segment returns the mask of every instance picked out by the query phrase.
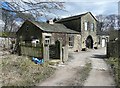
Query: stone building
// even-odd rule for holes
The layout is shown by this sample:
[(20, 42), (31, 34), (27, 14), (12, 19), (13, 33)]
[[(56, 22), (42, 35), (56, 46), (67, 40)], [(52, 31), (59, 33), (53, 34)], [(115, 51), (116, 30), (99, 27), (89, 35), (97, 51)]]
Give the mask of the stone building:
[(57, 23), (54, 24), (53, 22), (47, 23), (32, 21), (30, 21), (26, 20), (17, 32), (17, 44), (19, 47), (18, 49), (20, 54), (29, 56), (34, 57), (41, 59), (45, 59), (43, 60), (47, 61), (51, 59), (58, 59), (63, 62), (67, 61), (68, 59), (68, 42), (69, 44), (68, 35), (71, 34), (79, 34), (79, 32), (74, 31), (67, 28), (64, 25)]
[[(93, 16), (91, 12), (89, 12), (75, 16), (65, 18), (58, 20), (53, 23), (53, 21), (51, 20), (47, 23), (31, 21), (25, 21), (18, 31), (17, 34), (17, 40), (19, 44), (21, 50), (21, 54), (26, 54), (24, 55), (32, 56), (36, 57), (43, 58), (46, 60), (53, 59), (58, 59), (64, 62), (68, 60), (68, 52), (78, 52), (82, 50), (85, 50), (89, 48), (91, 49), (94, 48), (96, 49), (98, 46), (99, 38), (97, 34), (97, 26), (98, 22), (96, 18)], [(30, 46), (29, 48), (27, 47)]]
[(79, 32), (80, 33), (76, 35), (70, 34), (69, 37), (69, 51), (79, 51), (84, 50), (88, 48), (97, 48), (98, 42), (98, 38), (96, 33), (97, 31), (97, 26), (98, 22), (96, 18), (95, 19), (95, 15), (94, 17), (91, 12), (89, 12), (82, 14), (78, 15), (65, 18), (61, 19), (57, 21), (56, 22), (56, 23), (60, 23), (64, 25), (68, 28), (75, 31)]

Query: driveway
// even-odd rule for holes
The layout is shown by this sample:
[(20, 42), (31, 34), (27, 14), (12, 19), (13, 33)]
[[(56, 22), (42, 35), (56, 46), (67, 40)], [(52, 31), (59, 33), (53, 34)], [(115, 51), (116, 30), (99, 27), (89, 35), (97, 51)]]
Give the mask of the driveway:
[(105, 49), (105, 48), (97, 50), (94, 52), (92, 52), (92, 54), (90, 58), (89, 59), (91, 60), (92, 64), (92, 69), (90, 73), (89, 72), (89, 76), (85, 82), (84, 86), (114, 86), (115, 82), (114, 84), (114, 78), (111, 76), (109, 67), (108, 66), (105, 62), (104, 60), (105, 56), (105, 52), (106, 54)]
[[(77, 80), (78, 79), (80, 78), (78, 76), (77, 78), (76, 72), (81, 71), (81, 70), (85, 65), (87, 62), (91, 61), (92, 65), (92, 70), (90, 72), (88, 77), (83, 85), (86, 86), (110, 86), (114, 85), (114, 81), (112, 76), (110, 75), (108, 66), (106, 64), (104, 61), (105, 55), (105, 48), (100, 48), (102, 49), (93, 50), (89, 50), (85, 52), (82, 52), (82, 51), (78, 53), (75, 52), (75, 53), (70, 54), (72, 58), (70, 61), (65, 64), (61, 64), (55, 68), (57, 68), (57, 69), (55, 73), (49, 78), (41, 83), (38, 84), (38, 86), (68, 86), (72, 84), (69, 84)], [(79, 86), (81, 85), (77, 85), (75, 86)]]

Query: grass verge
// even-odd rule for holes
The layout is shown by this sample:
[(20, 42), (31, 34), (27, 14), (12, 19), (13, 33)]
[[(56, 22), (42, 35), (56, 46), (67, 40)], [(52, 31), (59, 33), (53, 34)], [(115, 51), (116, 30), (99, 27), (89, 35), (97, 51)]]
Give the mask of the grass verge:
[(118, 64), (119, 64), (119, 59), (118, 58), (110, 57), (110, 58), (106, 60), (107, 64), (111, 67), (111, 71), (113, 75), (113, 76), (115, 79), (116, 84), (118, 87), (119, 88), (120, 88), (120, 68)]
[(55, 69), (48, 66), (49, 63), (47, 62), (43, 63), (45, 64), (39, 65), (38, 65), (33, 62), (29, 59), (25, 57), (19, 57), (13, 56), (13, 58), (9, 56), (9, 57), (2, 58), (2, 62), (1, 67), (2, 67), (2, 71), (1, 76), (2, 74), (2, 86), (32, 86), (38, 83), (39, 83), (49, 77), (55, 70)]

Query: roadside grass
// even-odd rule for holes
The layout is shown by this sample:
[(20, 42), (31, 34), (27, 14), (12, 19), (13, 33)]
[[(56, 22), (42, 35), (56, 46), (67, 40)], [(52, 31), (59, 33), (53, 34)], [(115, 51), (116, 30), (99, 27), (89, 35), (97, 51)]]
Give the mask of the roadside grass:
[(118, 87), (119, 88), (120, 88), (120, 73), (119, 60), (118, 58), (111, 57), (108, 59), (106, 59), (107, 64), (110, 66), (112, 71), (111, 71), (113, 75), (113, 76), (115, 79), (116, 84)]
[(15, 57), (14, 55), (14, 58), (8, 57), (2, 58), (2, 63), (0, 65), (2, 68), (2, 74), (1, 72), (2, 78), (2, 86), (33, 86), (38, 83), (39, 83), (49, 77), (55, 70), (55, 69), (48, 66), (49, 64), (49, 62), (45, 62), (44, 64), (40, 65), (36, 64), (30, 60), (31, 59), (23, 56)]

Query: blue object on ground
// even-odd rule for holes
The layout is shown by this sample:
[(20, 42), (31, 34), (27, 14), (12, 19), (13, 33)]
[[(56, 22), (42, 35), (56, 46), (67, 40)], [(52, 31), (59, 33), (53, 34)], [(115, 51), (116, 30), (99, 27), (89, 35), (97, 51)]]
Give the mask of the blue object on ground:
[(45, 62), (44, 61), (43, 59), (40, 59), (33, 57), (32, 60), (33, 61), (37, 64), (41, 64)]

